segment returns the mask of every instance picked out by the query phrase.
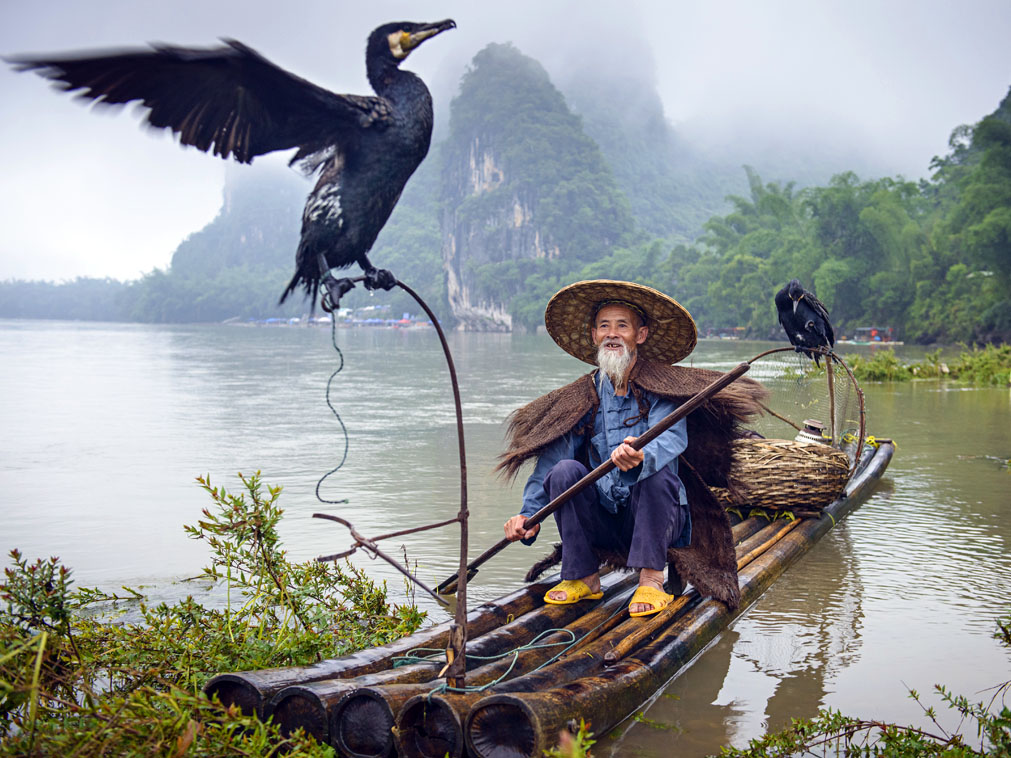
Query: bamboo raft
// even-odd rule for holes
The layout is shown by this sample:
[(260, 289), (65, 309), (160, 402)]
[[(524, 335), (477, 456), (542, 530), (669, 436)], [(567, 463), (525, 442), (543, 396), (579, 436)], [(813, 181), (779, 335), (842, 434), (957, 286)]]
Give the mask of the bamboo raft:
[(393, 665), (414, 649), (445, 649), (452, 620), (386, 645), (308, 666), (221, 674), (210, 680), (204, 691), (263, 719), (273, 718), (287, 734), (299, 728), (353, 758), (472, 756), (537, 756), (557, 742), (559, 733), (584, 718), (598, 735), (608, 732), (646, 703), (835, 524), (861, 504), (887, 467), (895, 449), (890, 440), (878, 440), (877, 448), (868, 448), (840, 495), (815, 518), (785, 519), (746, 518), (733, 526), (742, 605), (732, 613), (724, 604), (689, 591), (653, 617), (629, 618), (625, 610), (636, 584), (635, 574), (604, 574), (602, 600), (559, 606), (543, 604), (542, 596), (558, 579), (557, 575), (477, 607), (468, 616), (467, 691), (450, 691), (439, 678), (445, 659)]

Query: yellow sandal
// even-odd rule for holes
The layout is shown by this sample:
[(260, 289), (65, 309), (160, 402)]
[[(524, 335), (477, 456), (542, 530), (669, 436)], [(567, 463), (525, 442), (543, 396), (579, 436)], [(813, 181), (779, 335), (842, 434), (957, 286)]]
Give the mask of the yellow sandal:
[(643, 585), (638, 587), (629, 603), (629, 609), (634, 604), (648, 604), (653, 606), (651, 610), (635, 612), (630, 611), (630, 617), (641, 617), (656, 614), (668, 605), (674, 600), (674, 596), (666, 593), (652, 586)]
[[(592, 592), (588, 586), (581, 580), (564, 580), (552, 588), (545, 594), (544, 599), (545, 603), (559, 605), (572, 604), (584, 599), (593, 600), (601, 599), (603, 596), (603, 591)], [(550, 592), (566, 592), (566, 600), (556, 600), (549, 597)]]

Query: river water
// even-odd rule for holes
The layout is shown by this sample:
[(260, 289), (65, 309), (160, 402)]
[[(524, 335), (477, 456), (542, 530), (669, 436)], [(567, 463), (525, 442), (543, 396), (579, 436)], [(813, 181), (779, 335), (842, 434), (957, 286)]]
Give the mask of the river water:
[[(0, 320), (0, 491), (3, 496), (0, 548), (19, 548), (30, 557), (59, 555), (85, 586), (144, 585), (153, 597), (172, 599), (194, 591), (177, 580), (197, 574), (207, 557), (203, 544), (185, 538), (181, 524), (196, 522), (209, 501), (193, 478), (208, 473), (215, 484), (238, 485), (234, 473), (261, 470), (265, 482), (284, 485), (282, 534), (292, 556), (300, 559), (344, 550), (351, 542), (342, 527), (310, 517), (316, 511), (338, 512), (367, 536), (454, 516), (459, 503), (455, 416), (441, 351), (434, 330), (338, 329), (346, 366), (333, 382), (332, 399), (350, 434), (346, 464), (323, 484), (323, 497), (348, 504), (324, 506), (315, 499), (316, 481), (344, 456), (344, 437), (323, 396), (328, 376), (339, 363), (328, 328), (153, 326)], [(989, 700), (991, 688), (1011, 678), (1011, 655), (992, 638), (995, 617), (1008, 610), (1011, 593), (1011, 475), (1001, 463), (1011, 457), (1011, 397), (1008, 390), (925, 383), (866, 385), (869, 433), (897, 440), (898, 451), (874, 496), (822, 540), (637, 717), (602, 740), (595, 754), (702, 756), (830, 706), (856, 716), (929, 725), (907, 691), (915, 688), (933, 705), (932, 686), (939, 682), (974, 700)], [(521, 482), (508, 487), (490, 473), (503, 439), (503, 419), (515, 407), (585, 371), (543, 335), (450, 334), (464, 402), (473, 556), (501, 537), (501, 524), (518, 509)], [(471, 586), (471, 600), (491, 599), (511, 589), (555, 534), (551, 525), (534, 547), (512, 546), (483, 567)], [(458, 533), (449, 527), (402, 540), (421, 577), (435, 584), (455, 569)], [(696, 366), (726, 369), (770, 346), (766, 343), (702, 342), (690, 359)], [(405, 600), (400, 575), (383, 563), (361, 560), (374, 576), (388, 579), (394, 600)], [(438, 619), (443, 613), (421, 594), (416, 598)], [(900, 357), (916, 356), (917, 348), (899, 348)], [(958, 725), (942, 707), (942, 725)]]

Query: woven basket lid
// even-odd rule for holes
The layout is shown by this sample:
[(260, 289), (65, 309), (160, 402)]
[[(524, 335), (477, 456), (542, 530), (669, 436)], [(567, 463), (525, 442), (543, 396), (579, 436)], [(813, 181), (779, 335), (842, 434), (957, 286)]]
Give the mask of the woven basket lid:
[(691, 353), (697, 342), (697, 328), (689, 312), (671, 297), (653, 288), (630, 282), (607, 280), (590, 280), (575, 283), (562, 288), (548, 303), (545, 313), (545, 325), (549, 334), (562, 349), (584, 362), (596, 365), (597, 348), (591, 342), (590, 330), (594, 316), (602, 303), (630, 304), (646, 316), (647, 338), (637, 351), (645, 358), (668, 365), (680, 361)]

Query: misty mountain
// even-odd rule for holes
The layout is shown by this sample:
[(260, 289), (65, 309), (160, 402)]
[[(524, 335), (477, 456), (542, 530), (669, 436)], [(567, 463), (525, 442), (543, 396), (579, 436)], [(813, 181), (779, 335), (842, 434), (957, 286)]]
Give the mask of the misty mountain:
[(569, 271), (581, 264), (609, 255), (617, 244), (629, 238), (635, 226), (631, 212), (597, 144), (583, 131), (581, 121), (570, 109), (542, 66), (510, 45), (492, 43), (476, 55), (451, 106), (450, 134), (442, 148), (442, 205), (441, 222), (448, 297), (455, 316), (469, 329), (509, 331), (512, 327), (511, 303), (531, 278)]
[[(895, 178), (861, 180), (853, 170), (828, 175), (843, 146), (762, 152), (746, 172), (726, 158), (739, 144), (721, 152), (703, 148), (698, 134), (669, 124), (650, 78), (570, 71), (560, 89), (539, 62), (510, 45), (491, 44), (478, 53), (463, 78), (441, 138), (412, 178), (371, 253), (377, 265), (387, 268), (422, 295), (442, 319), (476, 330), (530, 329), (540, 324), (547, 299), (562, 285), (583, 278), (630, 278), (678, 296), (704, 326), (744, 327), (753, 337), (777, 334), (771, 295), (789, 278), (799, 275), (830, 306), (840, 328), (885, 322), (912, 340), (931, 341), (1007, 339), (1011, 332), (1009, 242), (1011, 233), (1011, 91), (982, 122), (953, 130), (948, 153), (932, 161), (933, 179), (917, 183)], [(85, 279), (64, 283), (0, 282), (0, 316), (184, 322), (303, 314), (313, 306), (296, 298), (280, 309), (276, 300), (293, 272), (303, 202), (311, 181), (293, 171), (258, 161), (255, 166), (230, 168), (218, 217), (180, 243), (167, 270), (155, 270), (133, 283)], [(358, 287), (341, 305), (391, 304), (395, 313), (419, 310), (404, 292), (368, 294)]]
[(269, 269), (293, 269), (294, 253), (298, 245), (302, 206), (310, 186), (309, 180), (292, 170), (285, 171), (270, 165), (242, 166), (230, 164), (227, 172), (221, 209), (216, 217), (206, 226), (187, 237), (174, 252), (170, 267), (173, 274), (191, 277), (214, 277), (224, 269), (242, 266)]
[(680, 138), (665, 116), (659, 96), (646, 82), (616, 72), (610, 75), (595, 72), (574, 79), (564, 88), (566, 98), (573, 110), (581, 116), (585, 132), (597, 142), (627, 199), (638, 226), (650, 235), (670, 238), (676, 241), (691, 241), (699, 235), (706, 220), (714, 214), (728, 210), (727, 195), (745, 191), (747, 182), (740, 166), (713, 162)]

